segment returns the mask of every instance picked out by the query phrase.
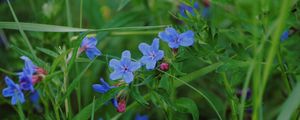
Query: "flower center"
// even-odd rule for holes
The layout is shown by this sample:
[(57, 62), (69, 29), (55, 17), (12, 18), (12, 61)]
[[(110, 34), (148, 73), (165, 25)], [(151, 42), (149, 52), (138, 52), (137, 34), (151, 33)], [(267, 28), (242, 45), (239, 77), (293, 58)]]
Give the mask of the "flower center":
[(151, 59), (154, 59), (156, 55), (153, 51), (149, 53), (151, 54), (149, 55)]
[(128, 66), (124, 66), (123, 68), (124, 72), (130, 71), (129, 70)]

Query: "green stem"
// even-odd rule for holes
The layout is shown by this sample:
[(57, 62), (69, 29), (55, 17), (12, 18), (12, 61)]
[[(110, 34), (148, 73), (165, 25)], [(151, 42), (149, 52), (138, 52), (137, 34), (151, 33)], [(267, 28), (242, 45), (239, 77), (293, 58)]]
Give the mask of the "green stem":
[(20, 102), (17, 103), (18, 112), (20, 119), (21, 120), (25, 120), (25, 116), (23, 111), (22, 106)]
[(263, 75), (262, 80), (261, 88), (258, 95), (258, 98), (256, 99), (258, 108), (255, 108), (254, 111), (253, 115), (253, 119), (259, 119), (259, 112), (258, 112), (262, 105), (261, 104), (263, 100), (262, 98), (264, 93), (264, 90), (266, 86), (273, 63), (275, 55), (276, 55), (278, 47), (278, 45), (280, 41), (279, 39), (281, 34), (283, 30), (285, 21), (288, 15), (288, 13), (291, 1), (289, 0), (284, 0), (282, 4), (280, 13), (276, 23), (278, 25), (273, 35), (272, 39), (271, 43), (272, 42), (270, 50), (269, 50), (265, 66), (264, 67)]
[(235, 101), (233, 99), (233, 90), (232, 90), (227, 78), (225, 71), (224, 73), (223, 71), (222, 75), (224, 79), (224, 84), (225, 88), (229, 95), (228, 95), (230, 100), (232, 112), (232, 118), (233, 120), (237, 120), (237, 113)]
[[(66, 4), (66, 8), (67, 20), (67, 25), (70, 27), (72, 27), (72, 23), (71, 16), (70, 7), (69, 0), (65, 0)], [(73, 35), (70, 31), (68, 34), (68, 35), (70, 39)]]

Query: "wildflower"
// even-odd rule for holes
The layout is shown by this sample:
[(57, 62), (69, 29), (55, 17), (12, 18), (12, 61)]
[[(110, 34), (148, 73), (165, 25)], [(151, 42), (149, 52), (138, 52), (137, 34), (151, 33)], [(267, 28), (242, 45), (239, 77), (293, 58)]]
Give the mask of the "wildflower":
[(289, 30), (285, 30), (282, 34), (280, 38), (281, 43), (282, 42), (287, 39), (288, 39), (289, 35)]
[(100, 52), (100, 50), (98, 50), (96, 46), (97, 42), (96, 38), (93, 37), (89, 38), (85, 37), (82, 42), (81, 45), (80, 52), (85, 51), (86, 53), (86, 54), (90, 60), (94, 59), (94, 57), (99, 56), (103, 53)]
[(99, 84), (95, 84), (94, 83), (93, 88), (95, 91), (103, 94), (109, 91), (111, 89), (116, 87), (114, 86), (110, 86), (107, 82), (106, 83), (102, 77), (100, 80), (100, 81), (102, 84), (103, 85)]
[(167, 63), (164, 63), (160, 64), (160, 69), (163, 71), (168, 71), (169, 68), (169, 64)]
[(26, 75), (30, 75), (34, 74), (35, 71), (36, 73), (35, 69), (36, 67), (33, 63), (29, 58), (25, 56), (21, 56), (21, 59), (24, 60), (24, 64), (23, 71), (17, 74), (19, 75), (26, 74)]
[[(105, 82), (103, 78), (100, 78), (100, 83), (101, 81), (102, 85), (100, 84), (95, 84), (94, 83), (93, 88), (95, 91), (103, 94), (109, 91), (110, 89), (115, 88), (115, 86), (111, 86), (106, 82)], [(115, 108), (119, 107), (118, 106), (117, 100), (114, 98), (112, 99), (111, 100), (111, 101)]]
[(167, 27), (169, 28), (166, 28), (164, 32), (160, 32), (159, 35), (160, 39), (161, 39), (166, 42), (168, 43), (169, 47), (175, 49), (179, 47), (180, 46), (189, 46), (193, 45), (194, 41), (194, 32), (190, 31), (190, 30), (180, 34), (173, 28), (171, 27)]
[(126, 111), (126, 100), (125, 99), (121, 99), (118, 103), (117, 112), (122, 113)]
[(193, 5), (194, 6), (185, 5), (187, 4), (181, 3), (179, 6), (179, 11), (180, 13), (183, 17), (187, 17), (186, 12), (192, 13), (190, 14), (194, 16), (195, 14), (193, 10), (194, 9), (199, 9), (199, 5), (198, 2), (194, 2)]
[(2, 95), (5, 97), (12, 97), (11, 100), (11, 104), (14, 105), (18, 102), (23, 103), (25, 102), (24, 95), (19, 86), (19, 85), (14, 83), (9, 77), (5, 77), (5, 83), (6, 83), (8, 87), (3, 89), (2, 91)]
[(148, 115), (143, 115), (137, 114), (135, 118), (135, 120), (148, 120), (149, 119)]
[(114, 69), (114, 72), (110, 74), (110, 79), (115, 80), (120, 79), (120, 78), (124, 79), (127, 84), (128, 82), (128, 84), (132, 82), (134, 77), (133, 72), (140, 68), (141, 66), (139, 62), (135, 62), (131, 61), (131, 56), (130, 51), (127, 51), (127, 50), (122, 53), (122, 56), (120, 61), (115, 59), (110, 60), (109, 66)]
[(158, 61), (162, 59), (164, 55), (164, 52), (161, 50), (159, 50), (159, 39), (155, 38), (153, 41), (152, 45), (150, 47), (149, 45), (145, 43), (141, 43), (139, 46), (139, 50), (143, 53), (144, 56), (141, 59), (141, 63), (145, 64), (147, 69), (152, 70), (150, 69), (154, 69), (157, 62)]
[(19, 77), (20, 88), (23, 90), (27, 90), (25, 91), (29, 90), (33, 92), (34, 90), (32, 80), (32, 75), (34, 74), (35, 70), (35, 66), (29, 58), (25, 56), (22, 56), (21, 59), (23, 59), (25, 63), (24, 62), (24, 67), (22, 72), (18, 73)]

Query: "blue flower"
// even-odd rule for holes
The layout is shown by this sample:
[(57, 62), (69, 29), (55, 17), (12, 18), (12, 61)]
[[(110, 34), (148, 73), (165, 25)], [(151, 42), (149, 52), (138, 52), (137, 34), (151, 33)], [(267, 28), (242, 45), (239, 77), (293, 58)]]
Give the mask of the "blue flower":
[(148, 120), (148, 118), (149, 120), (148, 115), (143, 115), (137, 114), (135, 118), (135, 120)]
[(9, 77), (5, 77), (5, 83), (6, 83), (8, 87), (3, 89), (2, 91), (2, 95), (5, 97), (12, 97), (11, 100), (11, 104), (14, 105), (18, 103), (16, 102), (24, 103), (25, 101), (24, 95), (19, 86), (19, 85), (14, 83)]
[(29, 90), (33, 92), (34, 90), (32, 82), (32, 76), (36, 71), (35, 69), (36, 67), (28, 57), (24, 56), (23, 56), (20, 58), (24, 60), (24, 64), (23, 71), (19, 73), (18, 72), (19, 78), (20, 88), (23, 90)]
[(193, 7), (185, 4), (183, 3), (182, 2), (179, 6), (179, 10), (180, 14), (184, 17), (187, 17), (186, 12), (192, 13), (190, 14), (194, 16), (195, 14), (193, 10), (194, 9), (199, 9), (199, 5), (198, 2), (194, 2)]
[(159, 35), (160, 39), (161, 39), (166, 42), (167, 42), (170, 48), (178, 48), (180, 46), (189, 46), (193, 45), (194, 41), (194, 32), (190, 30), (180, 34), (178, 33), (177, 32), (174, 28), (170, 27), (166, 28), (164, 32), (160, 32)]
[[(102, 85), (100, 84), (93, 84), (93, 88), (95, 91), (103, 94), (109, 91), (110, 89), (115, 88), (115, 86), (111, 86), (106, 82), (105, 82), (103, 78), (100, 78), (100, 83), (101, 81)], [(114, 98), (112, 99), (111, 100), (111, 101), (115, 108), (119, 107), (118, 106), (118, 103), (116, 99)]]
[(25, 56), (23, 56), (19, 57), (23, 60), (24, 60), (24, 64), (23, 71), (17, 74), (20, 75), (24, 74), (28, 75), (32, 75), (37, 71), (35, 69), (36, 67), (33, 63), (29, 58)]
[(97, 42), (96, 38), (93, 37), (89, 38), (85, 37), (82, 42), (81, 45), (81, 49), (86, 52), (86, 54), (90, 60), (94, 59), (94, 57), (99, 56), (103, 53), (100, 52), (100, 50), (98, 50), (96, 46)]
[(110, 86), (107, 82), (106, 83), (102, 77), (100, 80), (100, 81), (102, 84), (103, 85), (99, 84), (95, 84), (94, 83), (93, 88), (95, 91), (103, 94), (109, 91), (111, 89), (116, 87), (114, 86)]
[(110, 74), (110, 79), (115, 80), (120, 79), (120, 78), (124, 79), (127, 84), (128, 82), (128, 84), (132, 82), (134, 78), (133, 72), (140, 68), (141, 66), (139, 62), (135, 62), (131, 61), (131, 55), (130, 51), (127, 50), (122, 53), (121, 61), (114, 59), (110, 60), (109, 66), (114, 69), (114, 72)]
[(153, 41), (152, 45), (150, 47), (149, 45), (145, 43), (141, 43), (139, 46), (139, 50), (142, 52), (143, 56), (140, 61), (141, 61), (141, 63), (146, 65), (146, 68), (150, 70), (155, 68), (155, 66), (157, 62), (158, 61), (162, 59), (164, 55), (164, 52), (161, 50), (159, 50), (159, 39), (155, 38)]
[(288, 39), (289, 35), (289, 30), (285, 30), (282, 34), (280, 38), (281, 43), (282, 42), (287, 39)]

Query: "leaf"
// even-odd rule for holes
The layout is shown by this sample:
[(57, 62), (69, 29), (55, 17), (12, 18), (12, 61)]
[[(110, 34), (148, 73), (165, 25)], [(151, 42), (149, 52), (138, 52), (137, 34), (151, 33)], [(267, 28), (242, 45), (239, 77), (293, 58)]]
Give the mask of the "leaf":
[(140, 93), (138, 87), (139, 86), (135, 86), (131, 84), (130, 88), (131, 87), (130, 91), (131, 89), (130, 93), (131, 92), (132, 97), (139, 103), (145, 106), (148, 106), (149, 104)]
[(169, 76), (166, 74), (164, 74), (161, 78), (159, 82), (159, 88), (162, 88), (169, 92), (171, 92), (169, 91), (173, 88), (171, 88)]
[[(224, 63), (218, 62), (220, 63), (215, 63), (206, 67), (200, 69), (186, 75), (180, 78), (178, 78), (186, 82), (189, 82), (193, 80), (209, 73), (215, 70), (223, 64)], [(175, 87), (177, 88), (178, 87), (184, 84), (178, 81), (175, 81), (174, 86)]]
[[(98, 97), (95, 101), (94, 107), (94, 111), (96, 111), (108, 101), (114, 97), (120, 90), (124, 89), (124, 87), (120, 87), (112, 89), (105, 94), (99, 98)], [(84, 107), (73, 119), (74, 120), (87, 120), (90, 116), (93, 111), (93, 103), (90, 103), (90, 104)]]
[[(97, 31), (106, 31), (123, 30), (137, 30), (154, 29), (163, 28), (169, 26), (167, 25), (149, 26), (142, 26), (124, 27), (107, 28), (99, 29), (87, 29), (68, 27), (64, 26), (52, 25), (43, 24), (33, 23), (28, 23), (20, 22), (20, 25), (24, 31), (28, 31), (43, 32), (80, 32)], [(18, 24), (15, 22), (0, 22), (0, 29), (11, 29), (18, 30)], [(45, 29), (46, 28), (48, 29)]]
[(277, 119), (278, 120), (289, 120), (293, 114), (297, 109), (300, 105), (300, 100), (298, 99), (300, 99), (299, 95), (300, 91), (300, 82), (298, 82), (289, 96), (282, 106), (281, 112), (280, 113)]
[[(43, 24), (31, 23), (27, 23), (19, 22), (19, 23), (23, 30), (29, 31), (44, 32), (82, 32), (90, 30), (88, 29), (76, 28), (63, 26), (51, 25)], [(19, 28), (17, 23), (15, 22), (0, 22), (0, 29), (13, 29), (18, 30)]]
[(198, 120), (199, 118), (199, 111), (197, 107), (197, 104), (192, 100), (188, 98), (181, 98), (176, 100), (175, 99), (175, 104), (177, 111), (185, 113), (191, 113), (193, 117), (193, 120)]
[(44, 48), (37, 47), (36, 49), (48, 55), (53, 57), (57, 57), (59, 55), (57, 53), (48, 49)]
[(130, 0), (121, 0), (120, 5), (119, 3), (118, 11), (122, 10), (122, 8), (123, 8), (128, 4)]

